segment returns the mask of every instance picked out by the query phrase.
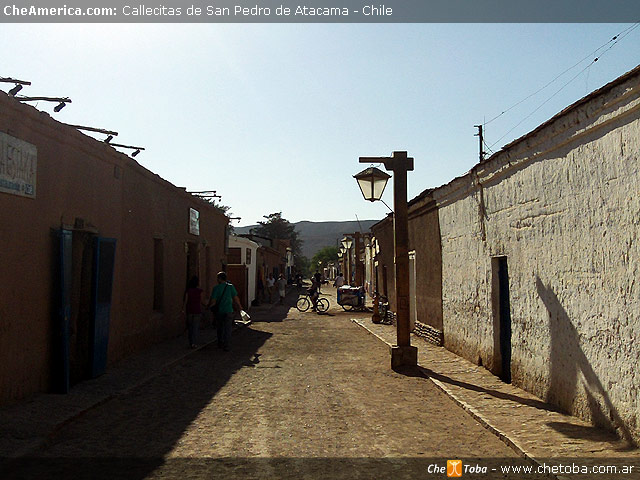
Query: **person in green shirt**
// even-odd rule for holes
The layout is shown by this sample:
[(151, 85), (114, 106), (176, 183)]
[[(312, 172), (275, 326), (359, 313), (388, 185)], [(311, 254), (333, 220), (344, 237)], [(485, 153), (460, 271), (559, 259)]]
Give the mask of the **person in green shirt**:
[(238, 312), (242, 310), (242, 306), (239, 299), (236, 288), (232, 284), (227, 281), (227, 276), (225, 272), (218, 272), (217, 279), (218, 284), (212, 290), (209, 303), (209, 307), (213, 310), (216, 317), (218, 347), (223, 349), (229, 352), (234, 316), (234, 310)]

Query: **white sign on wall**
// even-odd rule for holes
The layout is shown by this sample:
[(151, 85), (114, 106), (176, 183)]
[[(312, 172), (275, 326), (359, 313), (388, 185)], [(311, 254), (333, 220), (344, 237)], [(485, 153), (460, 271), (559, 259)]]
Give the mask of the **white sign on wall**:
[(0, 192), (33, 198), (37, 197), (36, 196), (37, 147), (36, 146), (2, 132), (0, 132)]
[(189, 223), (189, 233), (195, 235), (199, 235), (199, 211), (196, 210), (192, 208), (189, 209), (190, 214)]

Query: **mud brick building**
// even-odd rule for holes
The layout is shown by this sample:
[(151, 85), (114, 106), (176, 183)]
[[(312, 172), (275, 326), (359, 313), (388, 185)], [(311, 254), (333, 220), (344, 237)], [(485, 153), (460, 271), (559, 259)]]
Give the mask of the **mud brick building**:
[(212, 206), (166, 181), (107, 144), (96, 140), (5, 94), (0, 91), (0, 403), (16, 400), (40, 391), (65, 391), (76, 382), (99, 375), (112, 363), (150, 344), (181, 333), (185, 323), (181, 317), (182, 297), (187, 279), (197, 273), (204, 289), (210, 290), (215, 281), (215, 275), (224, 265), (227, 218)]

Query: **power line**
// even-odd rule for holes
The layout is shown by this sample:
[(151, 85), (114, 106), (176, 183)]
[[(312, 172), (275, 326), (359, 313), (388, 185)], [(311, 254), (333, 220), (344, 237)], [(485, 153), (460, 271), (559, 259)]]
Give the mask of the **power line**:
[(503, 115), (545, 89), (568, 72), (595, 55), (598, 55), (599, 51), (611, 44), (609, 48), (600, 54), (600, 56), (613, 47), (621, 39), (628, 35), (633, 30), (639, 26), (640, 22), (632, 25), (613, 37), (607, 42), (580, 60), (578, 62), (561, 73), (542, 87), (526, 97), (505, 110), (490, 120), (484, 123), (485, 126), (492, 122)]
[[(600, 57), (610, 50), (622, 39), (628, 35), (640, 25), (640, 22), (637, 22), (613, 37), (606, 43), (601, 46), (593, 52), (557, 76), (543, 87), (512, 106), (484, 124), (490, 123), (517, 106), (546, 88), (557, 80), (569, 71), (573, 69), (587, 59), (597, 55), (587, 66), (574, 76), (528, 115), (525, 117), (490, 146), (489, 148), (494, 146), (539, 110), (559, 93), (567, 86), (599, 60)], [(601, 50), (603, 51), (598, 54)]]

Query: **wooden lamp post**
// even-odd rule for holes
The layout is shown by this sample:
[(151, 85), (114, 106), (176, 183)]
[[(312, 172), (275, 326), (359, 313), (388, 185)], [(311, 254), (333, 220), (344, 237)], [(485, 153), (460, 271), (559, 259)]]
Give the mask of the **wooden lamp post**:
[(351, 263), (351, 249), (353, 241), (350, 237), (346, 236), (340, 241), (345, 250), (346, 254), (346, 263), (347, 277), (346, 275), (347, 284), (350, 285), (352, 280), (351, 277), (353, 273)]
[[(417, 348), (410, 344), (409, 260), (408, 251), (408, 213), (407, 190), (407, 172), (414, 169), (413, 157), (408, 157), (406, 151), (394, 151), (391, 157), (359, 157), (359, 163), (383, 163), (386, 170), (393, 172), (394, 196), (394, 226), (396, 306), (397, 314), (397, 344), (391, 347), (391, 364), (392, 368), (417, 365)], [(383, 191), (390, 176), (373, 166), (353, 176), (357, 180), (365, 199), (372, 202), (381, 199)]]

